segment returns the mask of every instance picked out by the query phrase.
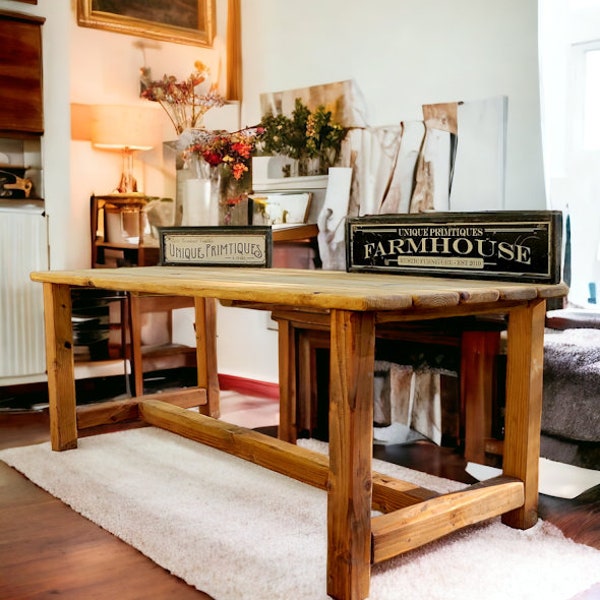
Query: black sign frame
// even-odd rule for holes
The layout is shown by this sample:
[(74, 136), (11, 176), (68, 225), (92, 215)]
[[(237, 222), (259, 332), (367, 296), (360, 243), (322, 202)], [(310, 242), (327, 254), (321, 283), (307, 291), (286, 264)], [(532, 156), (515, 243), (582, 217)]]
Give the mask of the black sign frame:
[(348, 218), (346, 222), (347, 271), (361, 271), (433, 276), (452, 276), (470, 279), (491, 279), (552, 284), (561, 282), (562, 216), (561, 211), (487, 211), (483, 212), (440, 212), (371, 216)]
[(266, 268), (271, 267), (272, 257), (272, 228), (265, 226), (203, 226), (199, 227), (159, 227), (160, 265), (165, 266), (259, 267)]

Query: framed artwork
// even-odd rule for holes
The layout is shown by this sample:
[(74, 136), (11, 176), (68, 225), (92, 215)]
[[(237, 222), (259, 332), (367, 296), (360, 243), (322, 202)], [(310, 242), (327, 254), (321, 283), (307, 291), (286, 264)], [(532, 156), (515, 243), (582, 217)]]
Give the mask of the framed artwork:
[(216, 29), (216, 11), (215, 0), (180, 0), (176, 3), (157, 0), (78, 0), (77, 9), (77, 19), (80, 26), (102, 29), (120, 33), (170, 42), (211, 47)]

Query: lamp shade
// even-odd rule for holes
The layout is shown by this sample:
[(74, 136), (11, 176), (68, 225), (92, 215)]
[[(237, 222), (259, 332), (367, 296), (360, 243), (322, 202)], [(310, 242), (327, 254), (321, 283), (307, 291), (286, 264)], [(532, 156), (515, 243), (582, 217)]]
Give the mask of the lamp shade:
[(150, 150), (160, 139), (160, 122), (156, 110), (152, 106), (132, 105), (91, 105), (91, 144), (97, 148), (121, 150), (126, 148), (132, 150)]

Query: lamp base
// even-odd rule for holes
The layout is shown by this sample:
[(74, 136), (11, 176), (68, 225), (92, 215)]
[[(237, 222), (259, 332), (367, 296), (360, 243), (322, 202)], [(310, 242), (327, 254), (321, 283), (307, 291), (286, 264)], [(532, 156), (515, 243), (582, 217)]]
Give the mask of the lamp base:
[(118, 185), (115, 190), (116, 193), (125, 194), (138, 193), (137, 181), (132, 175), (125, 173), (122, 173), (120, 181)]
[(114, 192), (123, 194), (138, 193), (138, 186), (137, 181), (133, 175), (133, 150), (130, 148), (124, 148), (122, 151), (123, 167), (120, 181)]

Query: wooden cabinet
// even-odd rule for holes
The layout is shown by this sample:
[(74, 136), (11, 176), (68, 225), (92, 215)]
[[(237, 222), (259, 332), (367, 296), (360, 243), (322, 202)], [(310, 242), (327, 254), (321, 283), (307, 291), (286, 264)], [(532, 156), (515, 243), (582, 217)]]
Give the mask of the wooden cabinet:
[(0, 134), (9, 135), (15, 133), (41, 135), (44, 130), (43, 114), (42, 43), (41, 25), (45, 22), (45, 18), (0, 10), (0, 82)]
[[(46, 376), (42, 290), (30, 281), (30, 271), (47, 270), (49, 265), (47, 220), (42, 199), (40, 137), (43, 133), (42, 28), (45, 18), (0, 10), (0, 171), (0, 271), (2, 278), (0, 285), (0, 333), (1, 343), (0, 386), (40, 382)], [(31, 193), (27, 202), (21, 202), (26, 196), (25, 190)], [(30, 186), (33, 177), (33, 191)]]

